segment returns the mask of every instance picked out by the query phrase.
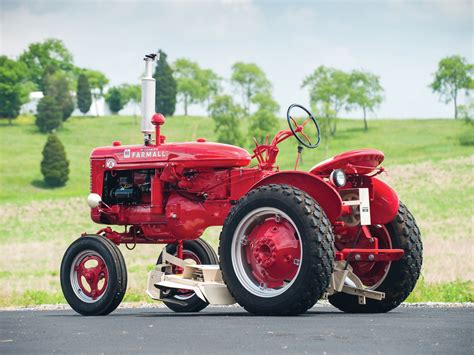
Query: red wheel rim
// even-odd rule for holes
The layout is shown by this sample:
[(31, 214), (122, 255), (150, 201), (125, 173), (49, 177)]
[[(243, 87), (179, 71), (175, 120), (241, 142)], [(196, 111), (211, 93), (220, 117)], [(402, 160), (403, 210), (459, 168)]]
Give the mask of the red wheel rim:
[(302, 261), (302, 249), (300, 237), (294, 222), (284, 213), (276, 208), (264, 207), (253, 211), (243, 218), (236, 229), (232, 243), (232, 261), (236, 275), (243, 287), (253, 294), (262, 297), (274, 297), (286, 291), (297, 278)]
[(99, 253), (91, 250), (87, 250), (80, 253), (76, 256), (72, 264), (71, 271), (71, 285), (76, 295), (83, 301), (89, 303), (95, 302), (101, 298), (107, 289), (109, 278), (109, 274), (107, 266), (104, 260)]
[[(372, 289), (376, 289), (384, 280), (389, 271), (391, 263), (390, 261), (380, 261), (376, 262), (352, 262), (350, 263), (356, 276), (361, 280), (364, 285)], [(390, 235), (386, 227), (382, 225), (372, 225), (368, 227), (373, 237), (378, 239), (378, 249), (391, 249), (392, 245)], [(373, 248), (373, 244), (361, 237), (361, 241), (356, 248)]]
[(295, 236), (295, 230), (291, 224), (286, 220), (276, 221), (274, 217), (269, 217), (253, 228), (247, 238), (249, 243), (245, 248), (247, 262), (252, 270), (252, 274), (260, 284), (266, 284), (266, 287), (273, 288), (281, 287), (287, 282), (295, 277), (298, 270), (298, 263), (293, 262), (300, 259), (301, 250), (299, 241)]

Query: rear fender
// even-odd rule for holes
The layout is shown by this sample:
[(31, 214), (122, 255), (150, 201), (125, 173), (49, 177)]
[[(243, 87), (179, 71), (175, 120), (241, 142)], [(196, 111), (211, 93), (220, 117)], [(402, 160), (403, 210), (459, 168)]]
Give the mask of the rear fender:
[(299, 171), (283, 171), (267, 176), (253, 185), (249, 191), (263, 185), (274, 184), (283, 184), (290, 185), (308, 193), (323, 209), (332, 224), (341, 215), (342, 209), (342, 201), (340, 196), (334, 188), (319, 177), (311, 174)]
[(371, 202), (371, 220), (372, 224), (386, 224), (392, 221), (396, 216), (398, 212), (399, 204), (399, 199), (397, 194), (389, 185), (382, 181), (374, 177), (373, 179), (372, 177), (373, 193), (374, 198)]

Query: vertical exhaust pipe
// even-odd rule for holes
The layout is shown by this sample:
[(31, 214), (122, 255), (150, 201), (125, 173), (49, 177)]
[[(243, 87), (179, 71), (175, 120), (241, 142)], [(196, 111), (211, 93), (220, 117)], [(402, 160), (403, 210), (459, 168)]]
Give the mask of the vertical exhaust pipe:
[(141, 110), (142, 114), (141, 127), (141, 131), (144, 135), (144, 141), (145, 145), (149, 144), (151, 140), (151, 136), (154, 131), (154, 128), (151, 121), (152, 118), (155, 113), (155, 104), (156, 96), (155, 98), (156, 87), (155, 80), (152, 75), (153, 73), (153, 64), (157, 55), (155, 54), (150, 54), (145, 56), (144, 60), (145, 62), (145, 74), (142, 80)]

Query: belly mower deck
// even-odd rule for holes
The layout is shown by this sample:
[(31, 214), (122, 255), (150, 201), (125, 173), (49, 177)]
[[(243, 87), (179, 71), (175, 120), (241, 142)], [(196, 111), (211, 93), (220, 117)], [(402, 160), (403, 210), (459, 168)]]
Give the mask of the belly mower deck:
[[(191, 290), (202, 300), (212, 305), (231, 305), (236, 303), (223, 281), (221, 271), (219, 265), (197, 265), (191, 261), (180, 259), (168, 253), (164, 248), (162, 263), (157, 265), (155, 269), (149, 272), (147, 287), (147, 293), (152, 299), (157, 300), (180, 303), (171, 297), (180, 289)], [(352, 267), (344, 261), (336, 261), (334, 272), (331, 279), (331, 283), (327, 291), (327, 296), (331, 295), (337, 292), (342, 292), (358, 296), (359, 304), (366, 304), (366, 298), (378, 300), (382, 300), (386, 295), (382, 292), (370, 290), (364, 287), (362, 282), (352, 271)], [(181, 274), (171, 274), (171, 270), (173, 266), (183, 269)]]

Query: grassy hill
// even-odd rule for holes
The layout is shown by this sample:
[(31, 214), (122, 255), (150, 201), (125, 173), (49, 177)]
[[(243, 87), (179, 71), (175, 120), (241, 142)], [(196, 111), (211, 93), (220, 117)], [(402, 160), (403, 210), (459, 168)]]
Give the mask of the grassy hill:
[[(0, 291), (0, 305), (23, 304), (64, 301), (60, 292), (58, 271), (63, 252), (69, 243), (84, 231), (95, 232), (99, 227), (90, 222), (85, 201), (89, 186), (89, 168), (88, 159), (91, 149), (119, 140), (124, 144), (139, 144), (142, 140), (137, 117), (75, 118), (68, 119), (58, 134), (66, 149), (70, 163), (70, 180), (65, 187), (50, 190), (43, 185), (39, 165), (46, 136), (38, 132), (31, 117), (21, 117), (11, 126), (0, 122), (0, 244), (3, 256), (0, 260), (0, 279), (5, 286)], [(364, 133), (361, 120), (340, 120), (338, 128), (338, 135), (334, 138), (323, 137), (322, 147), (313, 150), (305, 149), (300, 169), (307, 170), (316, 163), (332, 155), (351, 149), (370, 147), (384, 151), (388, 176), (383, 177), (398, 191), (402, 199), (414, 213), (423, 233), (425, 252), (423, 278), (410, 300), (473, 300), (474, 266), (468, 260), (472, 259), (473, 229), (473, 167), (474, 147), (459, 145), (459, 137), (466, 129), (465, 123), (451, 120), (377, 120), (369, 122), (370, 130)], [(144, 290), (147, 271), (159, 255), (160, 246), (140, 246), (133, 253), (121, 247), (127, 260), (130, 282), (127, 300), (145, 300)], [(204, 117), (178, 117), (169, 118), (163, 129), (168, 141), (187, 141), (202, 137), (212, 141), (215, 137), (212, 119)], [(282, 169), (292, 169), (296, 155), (296, 141), (292, 139), (282, 144), (278, 162)], [(219, 228), (210, 228), (204, 237), (216, 246)], [(247, 148), (252, 150), (249, 136)], [(281, 120), (281, 129), (287, 124)]]
[[(88, 192), (89, 182), (89, 169), (88, 160), (91, 149), (98, 146), (111, 145), (114, 140), (119, 140), (124, 144), (142, 144), (142, 139), (139, 124), (139, 118), (112, 116), (111, 117), (89, 118), (72, 117), (57, 134), (65, 146), (70, 163), (70, 180), (66, 187), (55, 189), (45, 189), (43, 185), (39, 165), (42, 150), (46, 140), (46, 135), (39, 133), (33, 123), (33, 117), (21, 117), (11, 127), (6, 124), (0, 125), (0, 139), (2, 148), (0, 154), (1, 185), (0, 198), (1, 202), (11, 202), (20, 203), (44, 199), (85, 196)], [(370, 122), (370, 130), (364, 133), (361, 120), (340, 120), (337, 134), (335, 138), (323, 137), (320, 149), (305, 149), (301, 169), (306, 170), (316, 163), (330, 156), (347, 150), (368, 147), (379, 149), (385, 153), (385, 165), (411, 164), (428, 160), (434, 162), (444, 159), (463, 157), (474, 153), (474, 147), (464, 147), (459, 144), (458, 136), (466, 129), (464, 123), (450, 120), (379, 120)], [(202, 137), (211, 141), (215, 139), (213, 120), (206, 117), (188, 117), (177, 116), (168, 119), (163, 129), (168, 141), (187, 141)], [(278, 163), (282, 169), (293, 169), (296, 155), (296, 140), (290, 139), (281, 145)], [(247, 149), (253, 149), (249, 135)], [(281, 120), (281, 129), (286, 128), (286, 121)], [(329, 138), (329, 150), (324, 149)]]

